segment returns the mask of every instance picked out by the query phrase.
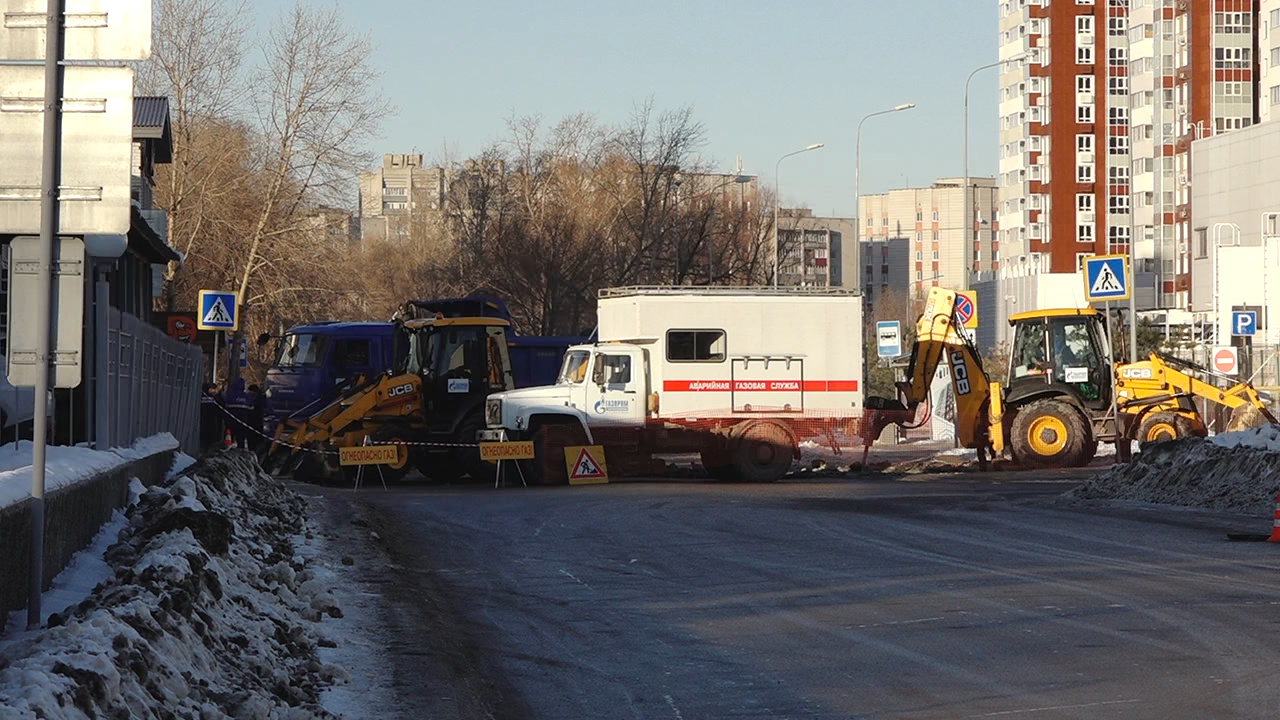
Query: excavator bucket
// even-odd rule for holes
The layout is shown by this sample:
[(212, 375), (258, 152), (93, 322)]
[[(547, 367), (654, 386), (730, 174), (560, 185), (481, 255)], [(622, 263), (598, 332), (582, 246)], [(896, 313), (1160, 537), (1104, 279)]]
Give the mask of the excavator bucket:
[(1268, 417), (1269, 413), (1251, 404), (1246, 404), (1233, 409), (1226, 427), (1227, 432), (1256, 428), (1275, 421), (1274, 417)]

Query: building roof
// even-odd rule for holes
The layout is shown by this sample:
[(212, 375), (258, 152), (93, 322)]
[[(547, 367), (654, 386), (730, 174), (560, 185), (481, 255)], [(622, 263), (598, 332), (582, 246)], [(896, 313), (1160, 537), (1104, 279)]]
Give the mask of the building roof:
[(151, 96), (134, 97), (133, 139), (158, 141), (152, 144), (154, 151), (154, 161), (158, 163), (168, 163), (172, 161), (172, 137), (168, 98)]

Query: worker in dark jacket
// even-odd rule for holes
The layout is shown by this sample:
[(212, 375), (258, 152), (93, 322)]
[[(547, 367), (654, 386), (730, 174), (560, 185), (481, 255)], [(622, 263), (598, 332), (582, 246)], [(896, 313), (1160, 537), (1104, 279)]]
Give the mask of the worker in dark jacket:
[(225, 400), (227, 410), (231, 417), (229, 423), (233, 440), (233, 447), (248, 449), (251, 435), (249, 429), (253, 407), (253, 399), (250, 394), (245, 388), (244, 378), (235, 378), (230, 385)]
[(207, 383), (204, 387), (201, 395), (200, 428), (201, 448), (206, 451), (211, 450), (223, 442), (225, 430), (225, 421), (222, 395), (218, 390), (216, 383)]
[(252, 433), (248, 446), (258, 452), (262, 449), (264, 437), (264, 426), (266, 397), (259, 385), (255, 384), (249, 386), (249, 392), (253, 400), (253, 405), (249, 422)]

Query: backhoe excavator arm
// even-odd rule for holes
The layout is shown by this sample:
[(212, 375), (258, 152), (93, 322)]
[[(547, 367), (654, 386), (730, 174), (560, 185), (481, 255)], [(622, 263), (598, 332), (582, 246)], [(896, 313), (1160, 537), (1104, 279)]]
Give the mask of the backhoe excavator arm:
[[(1246, 405), (1254, 406), (1268, 422), (1275, 423), (1276, 419), (1263, 402), (1256, 389), (1249, 382), (1240, 382), (1193, 363), (1153, 352), (1147, 360), (1119, 366), (1119, 396), (1123, 405), (1148, 406), (1184, 395), (1205, 399), (1233, 410)], [(1234, 383), (1224, 389), (1200, 377), (1218, 378)]]
[(955, 429), (961, 446), (972, 448), (988, 447), (989, 405), (992, 389), (976, 349), (958, 329), (954, 312), (956, 293), (942, 288), (932, 288), (916, 327), (916, 336), (905, 380), (896, 383), (899, 399), (872, 397), (867, 398), (868, 411), (863, 426), (864, 458), (869, 447), (890, 423), (908, 427), (916, 416), (919, 405), (928, 402), (931, 384), (941, 362), (948, 362), (955, 402)]

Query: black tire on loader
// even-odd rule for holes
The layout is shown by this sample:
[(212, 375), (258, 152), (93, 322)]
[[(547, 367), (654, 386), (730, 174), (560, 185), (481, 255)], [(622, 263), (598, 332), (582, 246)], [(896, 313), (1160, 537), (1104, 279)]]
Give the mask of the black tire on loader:
[(375, 431), (370, 437), (374, 444), (394, 444), (397, 450), (397, 459), (395, 463), (371, 466), (366, 471), (364, 478), (370, 478), (370, 470), (376, 475), (381, 470), (381, 479), (388, 483), (398, 482), (413, 468), (411, 447), (405, 443), (411, 439), (412, 434), (404, 429), (396, 426), (385, 426)]
[(1190, 423), (1176, 413), (1168, 412), (1157, 412), (1149, 415), (1144, 419), (1139, 429), (1138, 440), (1143, 448), (1155, 443), (1178, 439), (1192, 434)]
[(1068, 403), (1057, 399), (1040, 399), (1032, 402), (1017, 411), (1010, 436), (1011, 449), (1017, 462), (1028, 467), (1039, 468), (1073, 467), (1084, 464), (1087, 453), (1086, 443), (1092, 440), (1087, 435), (1087, 427), (1079, 412)]

